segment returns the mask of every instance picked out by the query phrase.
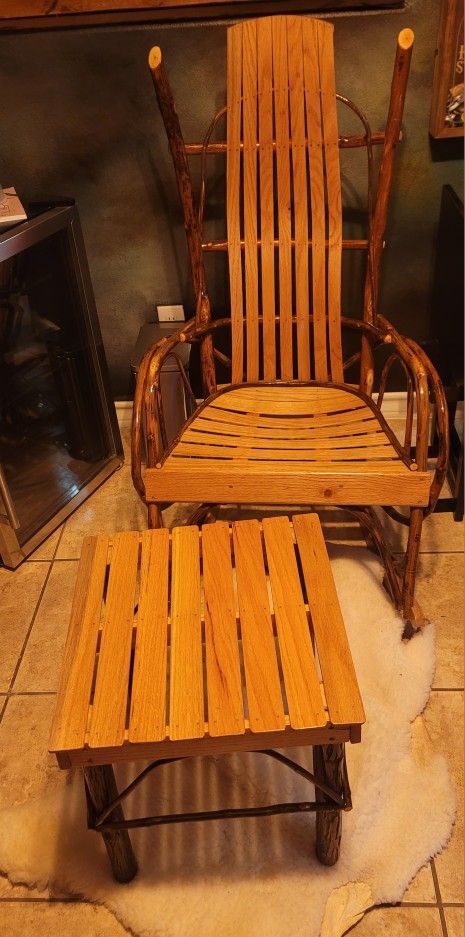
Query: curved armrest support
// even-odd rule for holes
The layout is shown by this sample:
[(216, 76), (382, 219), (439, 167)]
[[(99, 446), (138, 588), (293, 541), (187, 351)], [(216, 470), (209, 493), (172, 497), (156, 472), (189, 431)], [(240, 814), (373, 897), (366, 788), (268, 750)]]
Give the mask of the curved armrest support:
[(417, 427), (415, 451), (417, 465), (420, 470), (426, 470), (428, 458), (429, 405), (428, 371), (421, 356), (417, 354), (416, 348), (411, 345), (409, 340), (403, 337), (388, 320), (379, 315), (378, 322), (383, 335), (383, 341), (392, 345), (394, 351), (405, 366), (411, 378), (415, 391), (417, 419)]
[(406, 339), (407, 343), (422, 363), (427, 373), (430, 391), (435, 401), (438, 438), (438, 453), (436, 457), (436, 465), (430, 492), (430, 501), (424, 516), (427, 516), (434, 511), (446, 475), (449, 457), (450, 440), (449, 435), (449, 423), (446, 399), (441, 379), (433, 364), (422, 348), (413, 339)]
[(421, 358), (410, 344), (395, 328), (387, 319), (380, 315), (375, 326), (362, 320), (354, 320), (345, 317), (341, 318), (342, 326), (350, 329), (359, 331), (366, 335), (374, 346), (389, 344), (394, 352), (391, 358), (398, 358), (414, 388), (416, 398), (417, 416), (416, 462), (420, 470), (425, 470), (427, 466), (428, 450), (429, 405), (428, 382), (428, 372)]
[(160, 393), (160, 372), (165, 359), (172, 353), (175, 346), (181, 342), (187, 342), (195, 328), (195, 319), (191, 319), (176, 333), (155, 343), (145, 354), (139, 367), (134, 398), (131, 440), (131, 467), (133, 483), (141, 498), (145, 501), (145, 487), (142, 475), (142, 436), (144, 416), (146, 431), (147, 459), (150, 464), (157, 464), (160, 452), (160, 441), (165, 435)]

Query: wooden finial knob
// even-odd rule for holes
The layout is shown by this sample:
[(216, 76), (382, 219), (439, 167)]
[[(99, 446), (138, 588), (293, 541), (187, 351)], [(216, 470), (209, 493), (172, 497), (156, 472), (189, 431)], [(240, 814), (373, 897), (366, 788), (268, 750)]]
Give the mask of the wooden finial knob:
[(162, 57), (161, 49), (156, 46), (151, 48), (148, 58), (148, 64), (150, 69), (153, 70), (157, 68), (160, 65)]
[(409, 28), (405, 28), (399, 33), (398, 40), (398, 44), (402, 49), (406, 50), (410, 49), (413, 44), (414, 40), (414, 34), (413, 30)]

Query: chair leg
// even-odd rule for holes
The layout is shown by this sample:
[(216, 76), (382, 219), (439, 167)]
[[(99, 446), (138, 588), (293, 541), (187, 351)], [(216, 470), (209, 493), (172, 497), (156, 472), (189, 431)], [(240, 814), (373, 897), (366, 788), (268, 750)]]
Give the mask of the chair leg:
[[(113, 770), (111, 765), (87, 767), (83, 769), (85, 782), (88, 810), (88, 824), (92, 829), (97, 818), (105, 808), (117, 798), (118, 792)], [(124, 829), (101, 831), (115, 880), (124, 883), (131, 881), (138, 871), (138, 866), (132, 847), (128, 831)], [(115, 821), (124, 821), (124, 815), (121, 805), (117, 804), (108, 819)]]
[(158, 504), (156, 503), (149, 503), (147, 506), (148, 521), (148, 525), (149, 529), (162, 528), (163, 524), (162, 513)]
[[(316, 855), (320, 862), (328, 867), (334, 865), (338, 861), (342, 829), (342, 812), (340, 808), (316, 811)], [(316, 778), (332, 788), (335, 792), (343, 794), (343, 774), (346, 769), (344, 743), (313, 747), (313, 771)], [(331, 804), (329, 799), (320, 789), (315, 788), (316, 801)]]
[(403, 616), (410, 624), (412, 630), (412, 634), (421, 627), (421, 621), (417, 622), (417, 618), (414, 599), (417, 566), (421, 537), (423, 518), (423, 508), (412, 508), (410, 515), (409, 533), (405, 559), (405, 563), (402, 592), (402, 608)]

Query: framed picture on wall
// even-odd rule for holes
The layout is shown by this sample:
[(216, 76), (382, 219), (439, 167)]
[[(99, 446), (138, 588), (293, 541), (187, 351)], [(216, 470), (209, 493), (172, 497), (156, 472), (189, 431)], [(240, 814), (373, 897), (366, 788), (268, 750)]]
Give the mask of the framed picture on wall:
[(436, 138), (446, 138), (462, 136), (464, 132), (464, 9), (462, 0), (442, 0), (433, 83), (433, 93), (430, 123), (430, 134)]

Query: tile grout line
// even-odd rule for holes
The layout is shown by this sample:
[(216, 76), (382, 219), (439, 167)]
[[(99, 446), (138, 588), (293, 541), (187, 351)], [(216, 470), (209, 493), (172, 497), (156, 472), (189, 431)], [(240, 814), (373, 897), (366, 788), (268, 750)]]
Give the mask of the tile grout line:
[(3, 694), (10, 697), (27, 696), (55, 696), (58, 692), (55, 690), (51, 691), (11, 691), (7, 694)]
[(446, 920), (445, 918), (444, 907), (440, 890), (439, 881), (435, 864), (434, 858), (431, 858), (430, 863), (435, 891), (440, 918), (443, 933), (443, 937), (448, 937), (448, 932)]
[[(451, 556), (459, 555), (463, 555), (463, 549), (451, 550), (446, 550), (438, 549), (436, 550), (431, 550), (419, 551), (419, 557), (424, 556), (436, 556), (453, 555)], [(405, 557), (405, 551), (393, 550), (392, 552), (394, 556)]]
[(53, 897), (44, 897), (36, 896), (32, 897), (24, 896), (0, 896), (0, 903), (7, 904), (7, 903), (18, 904), (52, 904), (89, 904), (89, 902), (86, 898), (64, 897), (59, 898)]
[(431, 688), (431, 692), (460, 692), (464, 693), (465, 689), (462, 685), (462, 687), (436, 687), (432, 686)]
[[(438, 908), (438, 905), (436, 901), (424, 902), (418, 902), (400, 901), (393, 907), (411, 908), (415, 909), (420, 908)], [(391, 907), (393, 906), (386, 905), (386, 907)]]
[(68, 556), (66, 557), (55, 557), (52, 559), (32, 559), (26, 560), (26, 563), (33, 563), (37, 564), (49, 562), (52, 563), (69, 562), (74, 561), (79, 562), (79, 556)]
[(9, 686), (0, 714), (0, 725), (2, 721), (9, 699), (12, 694), (12, 690), (26, 649), (29, 638), (37, 616), (39, 608), (47, 586), (54, 562), (54, 559), (62, 537), (65, 525), (63, 525), (51, 561), (42, 587), (22, 646)]

